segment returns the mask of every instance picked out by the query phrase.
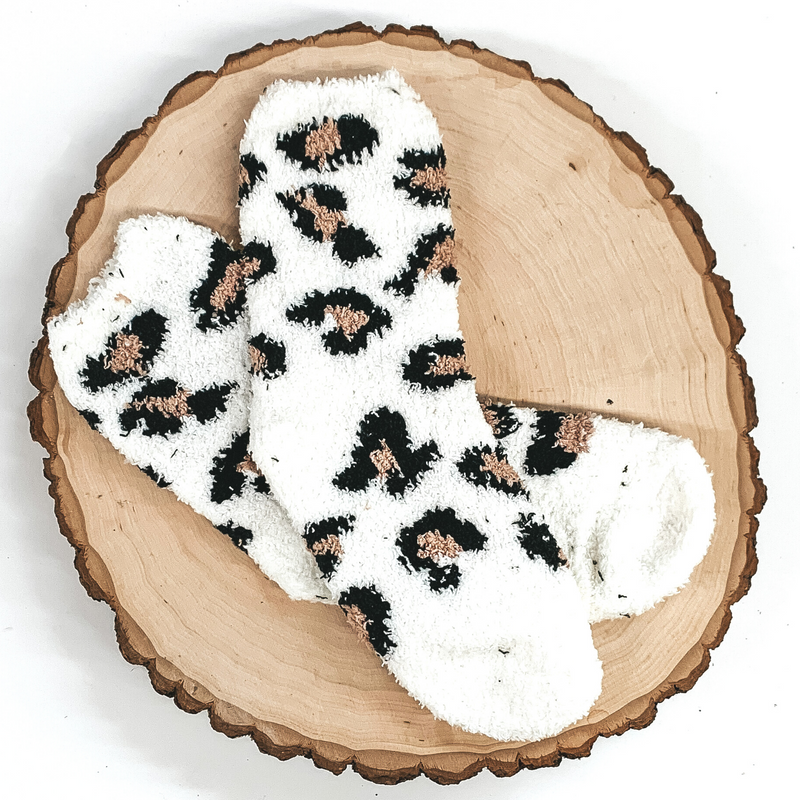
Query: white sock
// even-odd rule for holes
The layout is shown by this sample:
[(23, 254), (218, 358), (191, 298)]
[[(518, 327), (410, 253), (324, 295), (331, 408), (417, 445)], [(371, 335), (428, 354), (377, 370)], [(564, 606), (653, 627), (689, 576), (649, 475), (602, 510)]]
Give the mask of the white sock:
[[(211, 231), (184, 219), (159, 215), (127, 220), (120, 225), (114, 255), (91, 286), (86, 300), (74, 304), (48, 324), (50, 350), (61, 387), (70, 403), (129, 460), (224, 532), (293, 598), (330, 600), (314, 560), (292, 528), (249, 455), (250, 360), (243, 313), (245, 284), (269, 273), (269, 252), (262, 252), (264, 263), (256, 270), (253, 263), (242, 267), (241, 257)], [(251, 248), (250, 258), (260, 254)]]
[[(318, 598), (330, 596), (302, 539), (289, 524), (279, 505), (265, 491), (265, 479), (254, 472), (247, 450), (231, 453), (233, 443), (240, 446), (247, 432), (249, 397), (248, 362), (271, 374), (281, 371), (274, 358), (270, 369), (257, 354), (249, 353), (241, 315), (230, 315), (210, 326), (209, 298), (219, 283), (219, 263), (209, 282), (214, 247), (230, 259), (234, 254), (211, 232), (185, 220), (160, 216), (128, 220), (119, 228), (116, 251), (84, 302), (74, 304), (49, 325), (50, 345), (59, 380), (69, 400), (125, 457), (214, 523), (292, 593)], [(490, 653), (455, 650), (445, 640), (428, 643), (432, 665), (439, 661), (436, 677), (429, 680), (428, 691), (438, 695), (444, 690), (436, 683), (455, 671), (475, 683), (475, 692), (486, 695), (483, 705), (488, 709), (494, 702), (488, 677), (495, 676), (516, 693), (520, 657), (525, 654), (525, 642), (518, 646), (520, 654), (509, 659), (501, 650), (513, 645), (513, 635), (496, 631), (499, 645)], [(192, 400), (211, 396), (212, 400), (198, 417)]]
[[(260, 165), (261, 178), (249, 184), (240, 205), (242, 241), (273, 245), (277, 272), (248, 289), (251, 335), (265, 336), (285, 350), (285, 370), (279, 376), (253, 381), (251, 451), (290, 518), (316, 553), (327, 557), (326, 582), (361, 637), (370, 642), (401, 684), (434, 714), (458, 726), (502, 739), (536, 739), (555, 734), (587, 713), (600, 691), (601, 671), (577, 586), (556, 552), (532, 555), (521, 544), (537, 517), (518, 476), (501, 454), (475, 396), (474, 381), (464, 368), (454, 282), (445, 270), (433, 270), (424, 279), (412, 274), (413, 292), (406, 291), (409, 253), (419, 253), (438, 240), (438, 260), (446, 267), (451, 220), (443, 178), (444, 157), (434, 118), (394, 71), (381, 76), (307, 84), (279, 82), (266, 90), (248, 124), (241, 152)], [(349, 157), (338, 127), (341, 119), (364, 119), (375, 136), (360, 130), (371, 143)], [(299, 132), (306, 142), (300, 150), (292, 137)], [(303, 154), (325, 154), (307, 162)]]

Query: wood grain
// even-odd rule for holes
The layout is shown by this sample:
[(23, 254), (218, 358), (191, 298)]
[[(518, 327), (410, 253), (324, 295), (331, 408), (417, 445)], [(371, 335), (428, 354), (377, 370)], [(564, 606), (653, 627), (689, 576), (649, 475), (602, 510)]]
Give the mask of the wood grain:
[(301, 754), (337, 774), (348, 765), (372, 781), (392, 783), (422, 774), (442, 783), (456, 782), (487, 768), (502, 776), (588, 754), (594, 739), (651, 723), (658, 701), (693, 686), (728, 627), (731, 605), (746, 592), (756, 565), (754, 535), (766, 492), (757, 474), (758, 454), (748, 434), (756, 422), (752, 385), (735, 347), (743, 332), (725, 280), (713, 273), (714, 257), (697, 216), (627, 134), (614, 132), (561, 82), (536, 79), (526, 63), (510, 61), (462, 40), (446, 44), (432, 29), (390, 26), (380, 33), (359, 24), (300, 41), (278, 42), (229, 57), (219, 72), (193, 74), (169, 94), (157, 115), (123, 138), (98, 167), (97, 191), (81, 198), (68, 226), (69, 252), (54, 268), (47, 290), (45, 320), (86, 294), (87, 286), (111, 254), (116, 226), (127, 217), (156, 211), (183, 215), (237, 240), (236, 183), (239, 138), (259, 94), (274, 79), (356, 75), (396, 67), (432, 109), (440, 125), (448, 158), (462, 287), (459, 301), (469, 360), (482, 394), (555, 409), (585, 409), (654, 425), (693, 440), (714, 473), (718, 523), (709, 553), (683, 591), (640, 617), (597, 624), (592, 632), (606, 671), (602, 695), (588, 717), (557, 737), (537, 743), (502, 743), (455, 729), (419, 708), (348, 629), (337, 609), (291, 601), (211, 525), (127, 463), (70, 408), (57, 384), (44, 337), (32, 355), (30, 378), (41, 394), (29, 406), (32, 435), (48, 449), (45, 467), (61, 529), (76, 548), (76, 566), (87, 591), (116, 610), (119, 646), (127, 660), (147, 665), (154, 687), (189, 712), (208, 709), (212, 726), (231, 736), (250, 735), (261, 749), (282, 759)]

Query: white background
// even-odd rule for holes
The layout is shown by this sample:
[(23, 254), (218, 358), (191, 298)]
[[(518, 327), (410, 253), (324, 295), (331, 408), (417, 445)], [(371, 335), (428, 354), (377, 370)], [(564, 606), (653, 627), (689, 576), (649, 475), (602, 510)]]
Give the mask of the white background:
[[(0, 738), (0, 793), (9, 798), (196, 798), (260, 800), (264, 798), (552, 798), (790, 797), (796, 737), (798, 531), (793, 499), (797, 494), (798, 303), (797, 28), (791, 2), (566, 2), (443, 2), (408, 0), (392, 9), (385, 3), (296, 0), (289, 2), (139, 0), (125, 3), (34, 0), (5, 7), (0, 23), (2, 99), (0, 286), (2, 344), (0, 489), (3, 513), (0, 540), (0, 690), (4, 699)], [(358, 20), (380, 28), (389, 23), (433, 25), (446, 39), (466, 38), (507, 57), (528, 61), (538, 76), (561, 78), (614, 128), (629, 131), (700, 215), (718, 258), (717, 271), (731, 281), (735, 307), (748, 331), (740, 347), (755, 385), (761, 423), (754, 435), (769, 496), (758, 534), (759, 568), (749, 594), (734, 607), (731, 629), (695, 688), (662, 704), (652, 726), (596, 743), (591, 757), (501, 780), (486, 772), (456, 787), (439, 787), (423, 777), (396, 787), (373, 786), (349, 770), (337, 778), (300, 757), (284, 763), (260, 753), (249, 739), (231, 740), (211, 730), (205, 713), (191, 717), (152, 690), (145, 669), (127, 664), (116, 647), (111, 609), (88, 598), (72, 565), (73, 551), (58, 529), (40, 464), (44, 451), (29, 439), (24, 407), (35, 394), (25, 375), (29, 353), (39, 336), (45, 285), (52, 266), (66, 251), (65, 226), (80, 195), (92, 191), (96, 165), (122, 134), (154, 112), (171, 87), (195, 70), (218, 69), (226, 55), (260, 43), (317, 33)]]

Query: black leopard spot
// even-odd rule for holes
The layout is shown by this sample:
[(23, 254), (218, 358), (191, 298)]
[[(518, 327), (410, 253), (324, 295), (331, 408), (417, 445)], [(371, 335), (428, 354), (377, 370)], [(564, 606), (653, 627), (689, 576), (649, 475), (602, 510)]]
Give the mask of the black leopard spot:
[(369, 297), (354, 290), (341, 288), (327, 293), (316, 291), (306, 296), (300, 305), (290, 307), (286, 312), (286, 316), (289, 321), (310, 325), (321, 326), (328, 317), (335, 323), (333, 329), (322, 334), (323, 344), (332, 355), (344, 354), (355, 355), (368, 346), (369, 335), (376, 334), (381, 335), (382, 331), (391, 326), (391, 317), (385, 309), (375, 305)]
[(458, 338), (422, 345), (408, 353), (408, 360), (403, 369), (404, 379), (425, 389), (436, 390), (452, 387), (458, 381), (471, 381), (474, 377), (469, 373), (464, 350), (464, 342)]
[(223, 449), (213, 460), (210, 472), (212, 479), (212, 485), (210, 495), (212, 502), (221, 503), (235, 496), (241, 496), (244, 487), (248, 482), (258, 493), (269, 494), (270, 488), (262, 473), (253, 460), (250, 452), (249, 429), (233, 438), (229, 446)]
[(322, 574), (326, 579), (331, 577), (339, 563), (343, 552), (340, 537), (351, 531), (354, 520), (352, 515), (327, 518), (314, 523), (307, 524), (303, 535), (307, 548), (313, 555)]
[(273, 379), (285, 373), (286, 369), (286, 349), (283, 343), (271, 339), (262, 333), (248, 340), (248, 349), (250, 361), (250, 373), (266, 379)]
[(271, 493), (271, 488), (263, 474), (257, 475), (252, 479), (252, 483), (254, 490), (261, 494), (268, 495)]
[(567, 562), (556, 540), (545, 523), (537, 520), (536, 514), (521, 514), (515, 525), (519, 528), (518, 541), (530, 559), (541, 558), (554, 571), (561, 567), (566, 566)]
[(150, 465), (139, 467), (141, 471), (154, 481), (160, 488), (167, 488), (171, 483), (168, 481)]
[(446, 159), (443, 147), (441, 145), (434, 151), (406, 150), (398, 160), (402, 170), (394, 177), (394, 185), (396, 189), (405, 191), (411, 200), (423, 206), (434, 205), (449, 206), (450, 194), (447, 184), (447, 178), (445, 170)]
[(237, 525), (232, 522), (229, 522), (224, 524), (216, 526), (217, 530), (229, 537), (237, 547), (247, 553), (246, 547), (253, 541), (253, 532), (243, 526)]
[(368, 587), (353, 587), (343, 592), (338, 601), (345, 613), (348, 622), (355, 631), (359, 639), (370, 644), (381, 657), (385, 658), (396, 645), (389, 631), (389, 621), (391, 614), (391, 607), (373, 585)]
[(524, 493), (522, 483), (518, 474), (508, 462), (504, 449), (498, 445), (497, 449), (493, 450), (488, 446), (473, 448), (464, 452), (457, 465), (460, 472), (468, 481), (483, 487), (505, 492), (510, 495), (516, 495)]
[(253, 155), (248, 153), (241, 156), (240, 159), (238, 197), (239, 204), (249, 196), (257, 181), (265, 177), (267, 172), (266, 166)]
[(460, 519), (452, 508), (438, 509), (427, 512), (413, 525), (401, 530), (396, 542), (401, 552), (400, 561), (409, 569), (427, 572), (430, 588), (434, 591), (442, 591), (448, 588), (456, 588), (460, 580), (460, 570), (454, 561), (461, 552), (482, 550), (486, 542), (486, 538), (471, 522)]
[(276, 262), (270, 246), (254, 241), (247, 244), (240, 250), (234, 249), (218, 237), (212, 244), (208, 273), (200, 285), (191, 291), (190, 306), (197, 315), (197, 327), (203, 331), (230, 326), (239, 319), (244, 309), (247, 287), (275, 270)]
[(420, 237), (408, 257), (407, 266), (397, 277), (385, 283), (384, 290), (407, 296), (412, 295), (417, 285), (418, 281), (438, 275), (444, 283), (455, 284), (459, 279), (455, 265), (455, 251), (454, 232), (451, 227), (440, 224), (436, 230)]
[(525, 468), (532, 475), (550, 475), (558, 469), (564, 469), (573, 464), (577, 457), (577, 453), (566, 450), (559, 444), (559, 435), (563, 422), (568, 415), (552, 411), (538, 411), (536, 432), (526, 452)]
[(347, 114), (334, 119), (325, 116), (321, 123), (317, 121), (300, 125), (296, 130), (279, 136), (276, 145), (277, 149), (282, 151), (303, 170), (315, 170), (321, 172), (326, 168), (334, 170), (346, 163), (355, 164), (363, 162), (365, 150), (370, 156), (379, 141), (378, 133), (363, 116)]
[(378, 250), (363, 230), (348, 225), (339, 229), (338, 233), (335, 237), (333, 249), (334, 254), (345, 264), (352, 265), (362, 259), (378, 254)]
[(192, 417), (205, 424), (225, 410), (228, 396), (236, 384), (214, 385), (196, 392), (191, 392), (180, 386), (172, 379), (163, 379), (158, 381), (146, 381), (120, 414), (120, 425), (124, 431), (129, 432), (139, 428), (145, 436), (159, 435), (165, 436), (177, 433), (183, 426), (185, 419)]
[(433, 461), (439, 457), (439, 451), (433, 440), (414, 448), (409, 438), (405, 421), (401, 414), (383, 407), (366, 415), (360, 423), (357, 435), (359, 442), (351, 452), (351, 464), (334, 478), (333, 485), (348, 492), (363, 491), (372, 481), (376, 481), (389, 493), (396, 496), (402, 495), (411, 487), (416, 486), (424, 473), (429, 470)]
[(516, 415), (511, 407), (500, 403), (482, 402), (481, 406), (485, 419), (492, 429), (493, 435), (498, 439), (503, 439), (518, 430), (521, 424)]
[(350, 225), (346, 215), (347, 207), (346, 199), (340, 190), (331, 186), (315, 184), (291, 192), (277, 194), (278, 199), (288, 211), (295, 227), (305, 236), (319, 243), (333, 242), (333, 253), (344, 263), (352, 265), (362, 259), (371, 257), (378, 254), (378, 249), (363, 230)]
[(161, 350), (167, 329), (167, 319), (154, 310), (150, 309), (132, 318), (129, 323), (107, 340), (102, 354), (98, 357), (88, 358), (85, 366), (81, 373), (82, 382), (89, 391), (95, 392), (107, 386), (117, 384), (129, 379), (141, 377), (147, 374), (155, 358)]

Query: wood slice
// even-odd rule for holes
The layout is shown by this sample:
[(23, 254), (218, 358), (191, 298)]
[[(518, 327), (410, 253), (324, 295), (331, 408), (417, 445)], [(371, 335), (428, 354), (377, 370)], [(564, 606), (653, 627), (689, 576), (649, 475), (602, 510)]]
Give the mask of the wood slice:
[(350, 631), (337, 608), (291, 601), (210, 524), (130, 465), (70, 407), (57, 384), (44, 337), (32, 355), (30, 377), (41, 393), (29, 406), (33, 435), (51, 454), (44, 464), (61, 529), (77, 550), (76, 565), (87, 591), (116, 610), (119, 645), (127, 660), (147, 665), (154, 687), (189, 712), (208, 708), (212, 726), (231, 736), (250, 734), (262, 750), (284, 759), (302, 753), (336, 774), (349, 764), (370, 780), (391, 783), (423, 773), (439, 782), (457, 782), (487, 767), (502, 776), (588, 754), (595, 739), (651, 723), (658, 701), (693, 686), (728, 627), (731, 604), (746, 592), (755, 567), (754, 535), (765, 492), (757, 473), (757, 452), (748, 434), (756, 422), (751, 384), (735, 347), (742, 333), (725, 280), (713, 274), (714, 257), (698, 218), (627, 134), (614, 132), (561, 82), (536, 79), (526, 63), (510, 61), (461, 40), (447, 44), (431, 29), (390, 26), (380, 33), (359, 24), (301, 41), (279, 42), (229, 57), (218, 73), (194, 73), (169, 94), (157, 115), (123, 138), (98, 167), (97, 191), (82, 198), (69, 224), (70, 253), (52, 270), (45, 319), (86, 295), (88, 283), (111, 254), (116, 226), (126, 217), (155, 212), (183, 215), (236, 241), (238, 144), (247, 118), (261, 91), (275, 79), (350, 76), (396, 67), (438, 118), (447, 152), (462, 285), (459, 301), (468, 354), (481, 394), (557, 409), (589, 410), (655, 426), (692, 439), (714, 473), (718, 523), (709, 553), (683, 591), (639, 617), (596, 624), (592, 634), (606, 670), (602, 694), (589, 716), (557, 737), (536, 743), (503, 743), (453, 728), (417, 706)]

